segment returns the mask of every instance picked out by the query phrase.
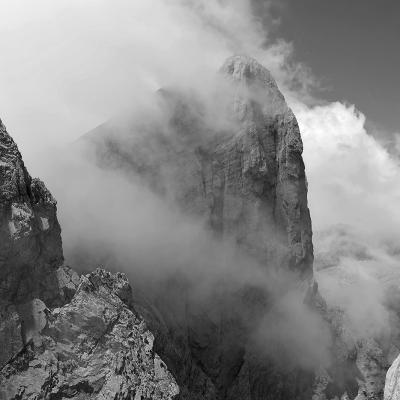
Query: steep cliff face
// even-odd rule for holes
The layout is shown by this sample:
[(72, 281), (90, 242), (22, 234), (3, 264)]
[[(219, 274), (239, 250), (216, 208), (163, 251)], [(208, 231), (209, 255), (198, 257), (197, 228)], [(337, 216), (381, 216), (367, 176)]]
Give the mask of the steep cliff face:
[(205, 218), (214, 233), (226, 237), (233, 237), (238, 245), (267, 268), (272, 268), (274, 262), (280, 269), (285, 265), (298, 272), (302, 279), (311, 278), (313, 257), (311, 221), (307, 204), (307, 186), (302, 157), (302, 143), (297, 121), (284, 99), (269, 71), (252, 58), (237, 56), (228, 59), (221, 69), (214, 98), (198, 99), (195, 94), (171, 90), (159, 90), (161, 108), (166, 118), (158, 124), (133, 122), (122, 127), (112, 122), (99, 127), (85, 137), (92, 152), (94, 146), (98, 163), (103, 167), (119, 168), (142, 177), (144, 181), (160, 194), (173, 199), (185, 212)]
[(0, 400), (65, 399), (140, 399), (144, 398), (161, 399), (172, 399), (178, 394), (179, 388), (166, 366), (153, 349), (153, 336), (147, 329), (143, 320), (133, 308), (131, 289), (124, 274), (113, 275), (100, 269), (80, 279), (74, 271), (63, 265), (63, 254), (61, 242), (61, 233), (56, 214), (56, 202), (42, 182), (31, 178), (26, 169), (16, 145), (0, 121), (0, 317)]
[[(207, 99), (205, 104), (193, 94), (170, 90), (160, 90), (159, 97), (165, 119), (158, 123), (141, 124), (134, 120), (131, 124), (108, 123), (89, 133), (84, 140), (95, 153), (97, 163), (104, 168), (115, 168), (138, 177), (157, 194), (178, 205), (185, 214), (198, 216), (205, 221), (215, 238), (228, 238), (264, 271), (291, 271), (298, 284), (304, 287), (304, 296), (312, 280), (313, 255), (311, 222), (307, 202), (307, 186), (302, 157), (302, 143), (297, 122), (269, 72), (252, 58), (238, 56), (229, 58), (221, 68), (214, 100)], [(232, 288), (228, 283), (235, 278), (227, 275), (212, 289), (206, 299), (193, 300), (190, 295), (192, 282), (187, 283), (184, 271), (181, 278), (166, 279), (160, 288), (146, 294), (153, 308), (143, 304), (142, 312), (156, 336), (156, 347), (175, 375), (181, 388), (181, 399), (224, 399), (311, 398), (315, 374), (295, 366), (281, 367), (261, 350), (252, 337), (265, 314), (274, 306), (266, 287), (245, 282)]]
[[(267, 333), (276, 329), (283, 338), (290, 336), (286, 331), (262, 323), (264, 316), (269, 316), (286, 292), (292, 290), (291, 284), (272, 296), (267, 287), (247, 282), (233, 287), (229, 285), (233, 272), (212, 288), (207, 298), (200, 301), (191, 297), (192, 282), (184, 274), (168, 278), (155, 290), (147, 290), (147, 299), (134, 299), (156, 336), (156, 347), (176, 377), (181, 388), (180, 399), (307, 399), (322, 400), (338, 398), (377, 399), (382, 398), (383, 380), (386, 364), (386, 352), (378, 338), (360, 339), (349, 330), (341, 311), (330, 308), (320, 296), (313, 282), (313, 254), (311, 220), (307, 204), (307, 184), (302, 157), (302, 141), (296, 119), (267, 69), (249, 57), (235, 56), (228, 59), (221, 68), (215, 91), (205, 99), (181, 90), (165, 89), (158, 91), (163, 118), (158, 119), (153, 115), (122, 123), (111, 121), (90, 132), (84, 139), (101, 167), (117, 169), (137, 178), (161, 197), (178, 205), (185, 214), (197, 216), (206, 223), (215, 239), (228, 238), (264, 271), (292, 271), (290, 283), (302, 288), (298, 301), (303, 302), (330, 328), (319, 331), (318, 336), (326, 335), (326, 351), (330, 353), (328, 365), (305, 367), (289, 357), (298, 357), (298, 351), (287, 350), (285, 343), (279, 342), (273, 354), (263, 351), (272, 344), (254, 341), (254, 332), (262, 328), (268, 341), (277, 342)], [(292, 333), (299, 341), (305, 333), (300, 331)], [(296, 329), (288, 323), (286, 330)], [(243, 270), (249, 267), (244, 263)]]
[(56, 215), (56, 202), (41, 180), (31, 178), (25, 167), (16, 145), (0, 120), (0, 276), (0, 297), (3, 301), (18, 304), (29, 300), (33, 297), (37, 297), (49, 302), (54, 302), (59, 297), (56, 270), (63, 262), (63, 255), (61, 239), (61, 230)]
[(4, 364), (15, 352), (20, 350), (24, 343), (24, 338), (21, 329), (25, 318), (29, 318), (29, 307), (25, 306), (34, 298), (40, 299), (50, 305), (62, 304), (70, 295), (71, 279), (75, 279), (68, 268), (62, 267), (63, 257), (60, 229), (56, 214), (56, 202), (41, 180), (31, 178), (25, 167), (17, 147), (0, 120), (0, 282), (0, 365)]
[[(135, 280), (135, 285), (142, 290), (132, 292), (125, 276), (99, 270), (80, 278), (63, 264), (60, 230), (56, 215), (56, 202), (43, 184), (28, 175), (16, 146), (1, 123), (0, 128), (0, 236), (0, 399), (107, 399), (266, 400), (330, 400), (336, 399), (379, 400), (382, 395), (382, 372), (385, 367), (385, 358), (380, 345), (374, 340), (357, 341), (347, 330), (340, 311), (329, 309), (313, 281), (313, 255), (311, 221), (307, 204), (307, 185), (302, 158), (302, 144), (298, 125), (270, 73), (252, 58), (231, 56), (221, 68), (217, 85), (211, 99), (178, 90), (159, 90), (158, 97), (162, 117), (149, 115), (150, 119), (105, 124), (87, 135), (83, 140), (101, 167), (122, 171), (195, 220), (206, 225), (206, 231), (215, 242), (232, 244), (240, 261), (236, 267), (214, 272), (209, 266), (192, 277), (183, 269), (169, 270), (150, 282)], [(197, 296), (197, 280), (207, 282), (206, 294)], [(315, 349), (321, 344), (330, 357), (327, 361)], [(248, 279), (254, 268), (261, 279)]]
[[(303, 148), (299, 128), (295, 117), (285, 101), (270, 73), (255, 60), (241, 57), (232, 57), (226, 61), (221, 70), (227, 80), (232, 82), (233, 90), (233, 110), (235, 118), (239, 121), (238, 129), (233, 138), (220, 144), (214, 152), (218, 167), (207, 181), (213, 182), (214, 177), (222, 176), (223, 188), (223, 203), (225, 212), (222, 216), (222, 222), (227, 230), (240, 227), (246, 234), (245, 243), (249, 246), (258, 245), (256, 251), (267, 255), (263, 261), (268, 265), (268, 242), (273, 235), (283, 236), (290, 252), (288, 262), (289, 266), (303, 275), (312, 275), (312, 266), (313, 258), (311, 221), (307, 204), (307, 191), (304, 164), (301, 156)], [(231, 199), (242, 199), (238, 204), (235, 200), (230, 204)]]

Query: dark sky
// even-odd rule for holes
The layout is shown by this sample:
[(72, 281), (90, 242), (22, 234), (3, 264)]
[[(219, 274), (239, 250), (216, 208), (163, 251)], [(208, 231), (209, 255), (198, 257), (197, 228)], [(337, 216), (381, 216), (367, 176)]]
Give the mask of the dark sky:
[[(305, 62), (328, 90), (319, 95), (328, 100), (345, 100), (356, 105), (367, 117), (371, 122), (387, 132), (400, 132), (400, 0), (274, 0), (272, 11), (274, 17), (280, 19), (280, 23), (276, 25), (272, 33), (273, 38), (280, 37), (294, 44), (295, 60)], [(253, 0), (258, 13), (266, 4), (266, 0)]]

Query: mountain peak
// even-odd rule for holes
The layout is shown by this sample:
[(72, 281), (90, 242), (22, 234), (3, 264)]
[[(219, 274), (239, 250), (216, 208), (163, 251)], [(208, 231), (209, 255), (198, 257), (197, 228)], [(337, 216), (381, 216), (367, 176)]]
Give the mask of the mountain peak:
[(243, 81), (248, 84), (257, 82), (278, 89), (276, 83), (269, 70), (266, 68), (255, 59), (251, 57), (243, 55), (235, 55), (230, 57), (226, 60), (221, 68), (221, 72), (226, 74), (232, 76), (233, 80), (238, 81)]

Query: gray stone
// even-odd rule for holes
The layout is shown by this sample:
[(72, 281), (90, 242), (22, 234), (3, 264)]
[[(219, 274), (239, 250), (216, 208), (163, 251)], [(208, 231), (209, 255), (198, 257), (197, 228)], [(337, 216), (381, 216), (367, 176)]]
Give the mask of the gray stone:
[(2, 302), (15, 304), (24, 303), (34, 298), (38, 298), (50, 303), (59, 301), (59, 294), (56, 269), (63, 264), (63, 255), (61, 237), (61, 231), (56, 214), (56, 202), (41, 180), (31, 178), (25, 167), (20, 154), (16, 145), (0, 120), (0, 268), (0, 298)]
[(111, 274), (100, 269), (80, 279), (76, 272), (64, 265), (60, 229), (56, 214), (56, 202), (42, 182), (31, 178), (24, 165), (18, 149), (0, 121), (0, 359), (0, 399), (88, 399), (173, 399), (179, 392), (179, 388), (163, 361), (153, 350), (154, 337), (147, 329), (145, 323), (132, 308), (132, 291), (124, 274)]
[[(297, 121), (268, 70), (253, 59), (236, 55), (225, 62), (219, 73), (219, 84), (223, 90), (216, 89), (217, 101), (210, 106), (191, 93), (167, 89), (159, 91), (160, 104), (168, 118), (161, 123), (135, 120), (131, 125), (109, 122), (86, 135), (83, 141), (102, 168), (115, 168), (141, 178), (142, 182), (157, 194), (173, 201), (186, 214), (202, 218), (215, 237), (233, 240), (239, 249), (266, 270), (274, 269), (292, 271), (304, 288), (304, 296), (313, 287), (312, 273), (313, 255), (311, 222), (307, 202), (307, 186), (302, 155), (302, 142)], [(135, 297), (135, 305), (140, 307), (142, 313), (156, 337), (156, 348), (176, 377), (181, 389), (180, 399), (232, 399), (297, 398), (309, 398), (313, 384), (313, 373), (298, 371), (278, 371), (267, 357), (258, 356), (258, 350), (251, 347), (252, 327), (256, 325), (271, 305), (266, 288), (244, 284), (232, 289), (222, 284), (201, 304), (190, 297), (190, 286), (183, 271), (181, 278), (167, 279), (156, 289), (149, 292), (143, 282), (137, 282), (147, 292), (148, 302)]]
[(70, 303), (47, 313), (42, 302), (35, 302), (36, 316), (31, 322), (26, 346), (10, 360), (0, 373), (0, 399), (17, 398), (21, 400), (46, 399), (139, 399), (172, 399), (180, 392), (177, 384), (164, 363), (153, 350), (154, 338), (141, 318), (129, 309), (127, 302), (130, 298), (131, 289), (124, 274), (112, 274), (99, 269), (91, 274), (82, 277), (78, 289)]

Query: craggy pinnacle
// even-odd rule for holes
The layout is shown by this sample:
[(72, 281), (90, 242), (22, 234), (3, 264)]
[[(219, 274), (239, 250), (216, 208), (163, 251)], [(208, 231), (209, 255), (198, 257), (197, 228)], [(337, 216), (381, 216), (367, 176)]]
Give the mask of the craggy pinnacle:
[[(239, 400), (310, 400), (344, 399), (373, 400), (381, 398), (385, 365), (382, 351), (374, 340), (358, 341), (349, 338), (340, 312), (330, 310), (318, 292), (318, 286), (313, 280), (313, 252), (311, 219), (307, 203), (307, 183), (302, 155), (303, 147), (298, 123), (269, 71), (255, 60), (245, 56), (234, 56), (227, 59), (219, 71), (214, 96), (205, 99), (189, 91), (171, 88), (159, 90), (158, 97), (167, 118), (160, 123), (154, 122), (156, 115), (145, 116), (144, 120), (121, 124), (116, 121), (110, 121), (88, 133), (82, 141), (101, 168), (111, 168), (139, 179), (159, 196), (170, 199), (186, 214), (204, 220), (214, 238), (231, 238), (236, 246), (266, 270), (290, 271), (297, 286), (304, 289), (304, 301), (329, 327), (328, 332), (332, 337), (331, 349), (332, 363), (329, 368), (303, 369), (299, 367), (280, 366), (253, 343), (254, 328), (278, 299), (271, 299), (266, 288), (244, 283), (238, 291), (221, 285), (201, 304), (191, 300), (190, 290), (185, 279), (167, 277), (157, 290), (147, 291), (147, 299), (135, 298), (135, 303), (156, 337), (156, 349), (176, 378), (180, 388), (180, 399)], [(136, 282), (136, 287), (145, 286), (142, 282)]]
[[(299, 274), (300, 279), (312, 280), (313, 253), (311, 220), (307, 202), (307, 184), (302, 156), (303, 146), (297, 121), (268, 70), (252, 58), (241, 56), (232, 56), (224, 63), (218, 74), (220, 103), (217, 115), (207, 117), (204, 102), (194, 94), (172, 89), (163, 89), (158, 92), (160, 102), (168, 117), (165, 123), (158, 126), (151, 121), (133, 121), (132, 126), (121, 127), (111, 121), (86, 134), (82, 141), (90, 152), (94, 153), (98, 164), (103, 168), (115, 168), (137, 174), (156, 192), (173, 197), (184, 212), (205, 218), (214, 232), (225, 237), (232, 237), (241, 248), (257, 259), (267, 268), (275, 264), (280, 268), (287, 267)], [(218, 118), (227, 121), (221, 126), (213, 121)], [(279, 246), (279, 259), (273, 260)], [(145, 133), (137, 135), (132, 132), (139, 131)]]
[(58, 293), (56, 274), (56, 269), (63, 264), (63, 255), (61, 237), (61, 231), (56, 214), (56, 202), (43, 183), (38, 179), (32, 179), (25, 167), (20, 152), (0, 120), (0, 270), (0, 298), (4, 301), (9, 301), (16, 304), (24, 302), (33, 297), (38, 297), (45, 301), (57, 301)]
[(56, 202), (43, 183), (38, 179), (32, 179), (25, 167), (20, 153), (15, 143), (0, 120), (0, 365), (4, 364), (11, 356), (23, 346), (23, 338), (20, 333), (25, 317), (29, 319), (29, 312), (25, 305), (35, 298), (45, 301), (48, 306), (60, 305), (69, 299), (78, 279), (76, 274), (63, 265), (63, 254), (61, 238), (61, 229), (58, 222), (56, 212)]
[[(302, 142), (297, 121), (268, 70), (252, 58), (236, 55), (226, 61), (216, 76), (220, 87), (216, 91), (217, 100), (197, 98), (195, 94), (169, 88), (158, 91), (159, 100), (167, 118), (161, 124), (152, 123), (156, 117), (143, 121), (133, 121), (131, 127), (110, 121), (85, 135), (82, 141), (101, 168), (110, 168), (139, 177), (141, 181), (157, 194), (172, 199), (184, 214), (196, 216), (203, 220), (216, 238), (230, 238), (236, 246), (265, 270), (277, 269), (290, 272), (306, 290), (313, 291), (313, 254), (311, 221), (307, 201), (307, 185), (302, 157)], [(149, 302), (158, 308), (158, 312), (149, 312), (149, 306), (142, 312), (156, 336), (156, 348), (176, 377), (181, 389), (180, 399), (264, 399), (270, 392), (287, 399), (308, 397), (313, 383), (313, 375), (307, 372), (295, 371), (277, 371), (271, 360), (260, 358), (257, 349), (252, 349), (252, 330), (271, 305), (266, 289), (251, 286), (230, 293), (229, 286), (207, 300), (200, 306), (188, 298), (189, 289), (184, 280), (171, 284), (168, 280), (159, 289), (148, 293)], [(210, 118), (208, 100), (217, 110)], [(287, 379), (273, 379), (274, 374), (287, 374)]]

